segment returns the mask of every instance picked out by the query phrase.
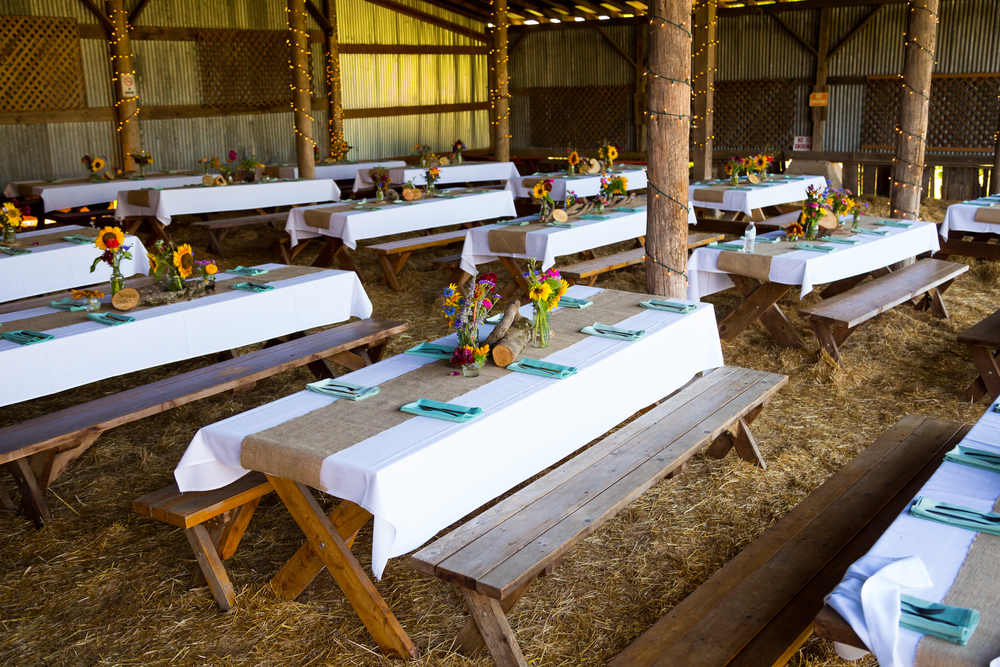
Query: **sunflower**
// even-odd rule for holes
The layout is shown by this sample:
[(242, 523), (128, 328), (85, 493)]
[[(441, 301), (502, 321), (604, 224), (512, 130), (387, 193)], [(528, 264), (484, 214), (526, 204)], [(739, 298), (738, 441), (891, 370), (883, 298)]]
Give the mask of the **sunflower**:
[(568, 163), (573, 166), (579, 164), (580, 158), (579, 154), (575, 151), (570, 153), (568, 159)]
[(194, 266), (193, 251), (189, 244), (184, 244), (177, 249), (173, 254), (173, 263), (182, 278), (188, 278), (192, 273)]
[(754, 167), (758, 170), (762, 170), (767, 167), (767, 162), (766, 158), (762, 155), (757, 155), (753, 160)]
[(11, 202), (5, 202), (3, 205), (2, 215), (6, 217), (6, 224), (13, 227), (18, 227), (22, 221), (22, 215), (20, 210)]
[(532, 196), (535, 198), (542, 198), (545, 193), (544, 185), (541, 181), (532, 188)]
[(560, 298), (567, 293), (569, 286), (568, 282), (565, 279), (561, 279), (557, 294)]
[(733, 166), (732, 164), (727, 162), (724, 167), (725, 174), (728, 176), (732, 175), (733, 170)]
[(613, 160), (618, 157), (618, 153), (617, 149), (613, 146), (609, 145), (607, 149), (607, 155), (609, 160)]
[(543, 182), (543, 189), (546, 194), (551, 192), (553, 188), (553, 185), (551, 180), (547, 180)]
[(159, 267), (158, 261), (156, 256), (152, 254), (147, 252), (146, 255), (149, 263), (150, 271), (155, 274), (158, 271)]
[(552, 291), (550, 286), (546, 283), (541, 283), (531, 287), (529, 291), (529, 299), (536, 302), (540, 302), (547, 301)]
[(104, 227), (95, 239), (95, 244), (97, 248), (103, 251), (112, 251), (116, 250), (122, 246), (125, 240), (125, 236), (121, 229), (117, 227)]
[(93, 161), (90, 168), (94, 171), (100, 171), (104, 169), (106, 165), (104, 159), (100, 157), (96, 157)]

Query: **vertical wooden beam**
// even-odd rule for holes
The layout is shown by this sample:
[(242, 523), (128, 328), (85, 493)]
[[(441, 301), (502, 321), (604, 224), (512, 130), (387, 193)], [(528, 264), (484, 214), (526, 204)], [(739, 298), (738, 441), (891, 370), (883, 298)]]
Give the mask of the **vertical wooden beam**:
[(633, 103), (634, 109), (635, 142), (636, 150), (644, 153), (647, 149), (646, 118), (646, 109), (648, 104), (647, 79), (646, 72), (648, 68), (648, 31), (644, 23), (634, 25), (635, 37), (635, 86), (636, 90)]
[(919, 213), (923, 169), (924, 165), (932, 71), (936, 46), (939, 0), (909, 0), (907, 5), (906, 46), (902, 90), (900, 94), (900, 105), (896, 154), (894, 158), (890, 204), (891, 216), (917, 220)]
[(121, 81), (125, 75), (135, 77), (135, 72), (127, 21), (128, 13), (124, 10), (124, 0), (106, 0), (105, 8), (113, 26), (110, 38), (110, 46), (113, 76), (112, 83), (116, 101), (118, 121), (116, 126), (118, 134), (123, 164), (126, 171), (138, 171), (138, 164), (128, 155), (138, 153), (141, 149), (141, 143), (138, 116), (138, 97), (124, 98)]
[(336, 14), (336, 0), (324, 0), (324, 14), (331, 28), (325, 34), (324, 44), (325, 48), (326, 74), (328, 105), (328, 140), (330, 155), (335, 156), (340, 155), (341, 147), (346, 142), (344, 134), (341, 75), (339, 56), (339, 45), (338, 24)]
[(649, 293), (682, 298), (686, 296), (688, 205), (688, 177), (690, 114), (691, 105), (690, 88), (686, 85), (670, 85), (674, 81), (691, 82), (692, 0), (654, 0), (650, 9), (649, 41), (648, 178), (650, 199), (648, 209), (646, 241), (646, 288)]
[(696, 8), (694, 18), (694, 60), (692, 78), (694, 96), (692, 125), (693, 141), (693, 178), (699, 181), (712, 179), (712, 164), (714, 121), (714, 77), (716, 66), (716, 0), (703, 0)]
[[(822, 7), (820, 13), (818, 43), (816, 54), (817, 61), (814, 91), (819, 93), (828, 92), (827, 85), (828, 59), (830, 37), (831, 17), (831, 7)], [(811, 109), (812, 115), (812, 151), (823, 151), (823, 144), (827, 107), (814, 107)]]
[(491, 155), (496, 155), (497, 145), (496, 141), (497, 133), (495, 129), (497, 125), (496, 100), (496, 92), (498, 88), (492, 42), (492, 35), (491, 37), (491, 49), (487, 59), (487, 70), (490, 107), (488, 114), (489, 122), (489, 146)]
[(309, 72), (309, 37), (307, 32), (305, 0), (288, 0), (287, 12), (288, 16), (291, 82), (293, 100), (291, 105), (294, 113), (294, 128), (296, 136), (297, 163), (299, 178), (310, 179), (315, 178), (315, 169), (313, 129), (311, 111), (311, 101), (312, 93)]
[(993, 163), (990, 181), (990, 194), (1000, 194), (1000, 115), (998, 115), (997, 129)]
[(507, 0), (493, 0), (493, 42), (491, 51), (492, 67), (494, 71), (496, 86), (492, 102), (496, 119), (493, 128), (494, 132), (495, 154), (497, 160), (503, 162), (509, 161), (510, 155), (508, 73), (508, 60), (507, 37), (508, 20), (507, 13)]

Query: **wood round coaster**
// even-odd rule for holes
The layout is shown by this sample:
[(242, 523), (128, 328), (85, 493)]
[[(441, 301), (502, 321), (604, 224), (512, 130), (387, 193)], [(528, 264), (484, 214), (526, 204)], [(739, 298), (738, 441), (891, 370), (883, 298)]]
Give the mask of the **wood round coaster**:
[(752, 184), (757, 184), (760, 182), (760, 178), (755, 174), (752, 173), (748, 175), (748, 181)]
[(567, 212), (563, 209), (555, 209), (552, 213), (552, 217), (555, 221), (563, 223), (568, 220), (568, 216)]
[(136, 307), (139, 303), (140, 298), (139, 294), (135, 289), (129, 288), (125, 288), (116, 293), (112, 298), (112, 303), (113, 307), (120, 311), (128, 311)]

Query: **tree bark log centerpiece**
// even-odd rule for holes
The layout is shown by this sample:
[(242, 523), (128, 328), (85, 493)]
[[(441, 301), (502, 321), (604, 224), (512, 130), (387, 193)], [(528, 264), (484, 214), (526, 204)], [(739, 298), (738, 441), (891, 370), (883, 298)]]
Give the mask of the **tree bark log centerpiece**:
[(505, 368), (518, 359), (521, 351), (532, 339), (532, 322), (526, 318), (518, 316), (504, 335), (491, 349), (493, 361), (499, 366)]
[(156, 283), (152, 285), (136, 288), (139, 295), (139, 306), (147, 306), (164, 305), (187, 301), (216, 293), (216, 282), (202, 282), (196, 285), (187, 286), (181, 291), (169, 291), (165, 283)]
[(508, 305), (500, 321), (483, 342), (484, 345), (489, 345), (491, 348), (502, 339), (514, 322), (520, 317), (518, 311), (520, 307), (520, 301), (516, 300)]

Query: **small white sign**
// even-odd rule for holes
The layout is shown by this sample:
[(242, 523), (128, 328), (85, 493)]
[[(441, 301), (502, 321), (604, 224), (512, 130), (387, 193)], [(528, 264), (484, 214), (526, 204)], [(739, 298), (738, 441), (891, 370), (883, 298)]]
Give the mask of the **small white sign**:
[(811, 136), (794, 136), (793, 151), (811, 151), (812, 149)]
[(124, 74), (121, 78), (122, 97), (126, 99), (138, 97), (135, 78), (134, 74)]

